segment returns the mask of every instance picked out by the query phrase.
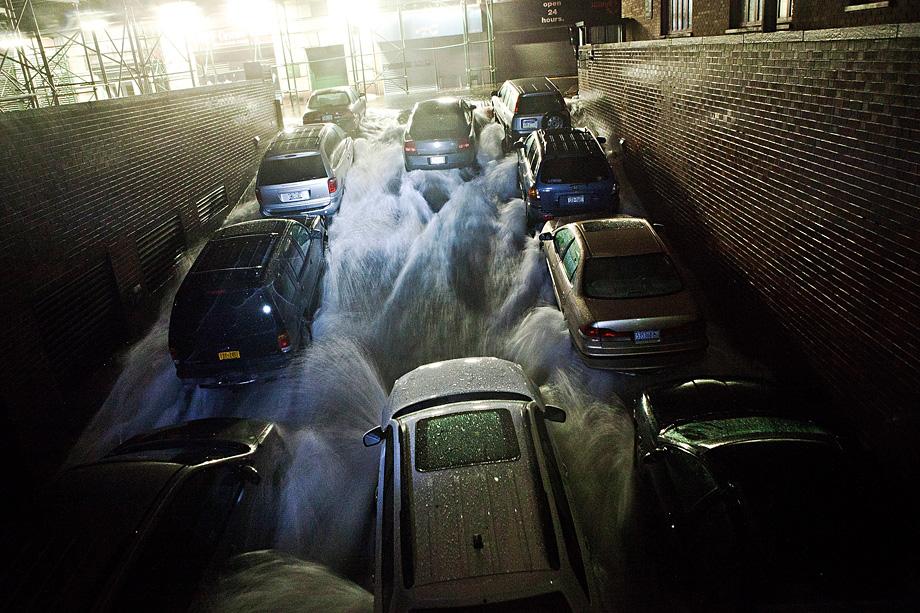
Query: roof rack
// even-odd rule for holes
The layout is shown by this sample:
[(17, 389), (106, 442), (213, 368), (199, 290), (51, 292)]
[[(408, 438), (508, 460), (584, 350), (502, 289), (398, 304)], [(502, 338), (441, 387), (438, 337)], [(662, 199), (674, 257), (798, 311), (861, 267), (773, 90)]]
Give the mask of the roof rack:
[(538, 138), (541, 142), (545, 157), (549, 158), (581, 155), (600, 156), (604, 155), (592, 133), (588, 129), (570, 128), (543, 130), (538, 131)]

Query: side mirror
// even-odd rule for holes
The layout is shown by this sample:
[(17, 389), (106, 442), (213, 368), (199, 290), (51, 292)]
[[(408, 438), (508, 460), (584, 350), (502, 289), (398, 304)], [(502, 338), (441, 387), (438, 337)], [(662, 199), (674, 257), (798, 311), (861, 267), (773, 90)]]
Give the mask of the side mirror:
[(663, 459), (668, 453), (667, 448), (663, 447), (658, 447), (653, 450), (648, 452), (647, 452), (641, 456), (642, 463), (656, 463)]
[(553, 405), (546, 405), (543, 415), (546, 420), (558, 423), (564, 423), (567, 417), (566, 412), (562, 409)]
[(378, 426), (366, 432), (363, 437), (363, 443), (365, 447), (370, 447), (378, 445), (384, 439), (384, 433), (382, 428)]
[(666, 229), (664, 224), (658, 223), (651, 223), (652, 227), (658, 232), (662, 232)]
[(498, 95), (498, 94), (497, 90), (493, 90), (490, 92), (490, 96), (493, 97), (497, 97)]
[(550, 232), (541, 232), (538, 237), (541, 242), (546, 241), (552, 241), (553, 239), (553, 234)]
[(602, 145), (606, 143), (607, 141), (606, 137), (598, 136), (597, 139), (598, 142)]
[(512, 148), (515, 149), (523, 149), (524, 145), (524, 143), (523, 139), (519, 139), (512, 144)]

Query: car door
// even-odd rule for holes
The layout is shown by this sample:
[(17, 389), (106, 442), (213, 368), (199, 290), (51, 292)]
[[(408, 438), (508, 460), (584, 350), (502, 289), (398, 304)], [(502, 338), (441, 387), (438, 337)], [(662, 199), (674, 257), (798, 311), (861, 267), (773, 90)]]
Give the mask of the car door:
[[(311, 230), (299, 224), (294, 228), (293, 237), (304, 257), (300, 278), (301, 292), (303, 296), (301, 311), (312, 315), (312, 307), (317, 301), (318, 283), (321, 266), (321, 256), (317, 254), (322, 250), (322, 244), (316, 247)], [(319, 217), (315, 217), (311, 226), (321, 222)]]
[(552, 245), (547, 248), (547, 263), (553, 283), (553, 287), (559, 309), (564, 311), (562, 297), (568, 283), (562, 263), (562, 259), (574, 241), (574, 232), (569, 228), (564, 227), (556, 231), (553, 238)]
[[(561, 281), (557, 288), (557, 298), (560, 304), (560, 308), (564, 313), (572, 310), (574, 294), (574, 287), (576, 280), (576, 276), (582, 260), (583, 248), (576, 238), (569, 245), (561, 259), (559, 273)], [(574, 326), (577, 327), (577, 323), (571, 317), (567, 317), (570, 327)]]

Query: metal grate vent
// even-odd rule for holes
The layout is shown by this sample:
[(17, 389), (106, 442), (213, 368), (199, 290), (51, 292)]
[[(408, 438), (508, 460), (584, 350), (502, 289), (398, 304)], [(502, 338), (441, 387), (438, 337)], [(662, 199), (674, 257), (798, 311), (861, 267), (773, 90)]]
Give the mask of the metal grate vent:
[(35, 315), (44, 340), (44, 350), (50, 363), (59, 372), (64, 380), (74, 377), (101, 362), (114, 352), (124, 333), (124, 323), (116, 281), (108, 261), (104, 261), (80, 274), (56, 280), (41, 288), (35, 295)]
[(174, 266), (181, 257), (185, 247), (183, 234), (179, 217), (174, 213), (151, 225), (137, 237), (137, 247), (143, 276), (148, 290), (152, 292), (158, 289), (171, 278)]
[(228, 199), (225, 187), (222, 183), (207, 193), (195, 202), (195, 206), (199, 220), (202, 226), (206, 225), (215, 214), (228, 205)]

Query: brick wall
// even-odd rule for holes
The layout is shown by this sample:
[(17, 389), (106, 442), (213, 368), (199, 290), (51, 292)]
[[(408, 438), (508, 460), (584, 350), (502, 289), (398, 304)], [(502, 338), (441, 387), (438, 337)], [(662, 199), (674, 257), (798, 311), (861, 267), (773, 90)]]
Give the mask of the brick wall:
[(651, 210), (670, 226), (670, 235), (700, 257), (701, 265), (726, 277), (740, 292), (749, 290), (774, 317), (839, 400), (839, 405), (876, 440), (902, 441), (897, 450), (915, 457), (920, 385), (920, 63), (920, 23), (871, 28), (661, 40), (595, 46), (581, 50), (579, 65), (580, 94), (588, 103), (589, 114), (609, 135), (626, 138), (624, 161), (631, 178), (651, 195)]
[[(156, 293), (171, 276), (176, 254), (211, 231), (235, 204), (252, 178), (261, 150), (277, 131), (271, 84), (252, 82), (0, 114), (0, 275), (0, 392), (19, 425), (61, 418), (76, 385), (128, 337), (137, 312), (156, 299)], [(262, 137), (257, 147), (252, 139)]]

